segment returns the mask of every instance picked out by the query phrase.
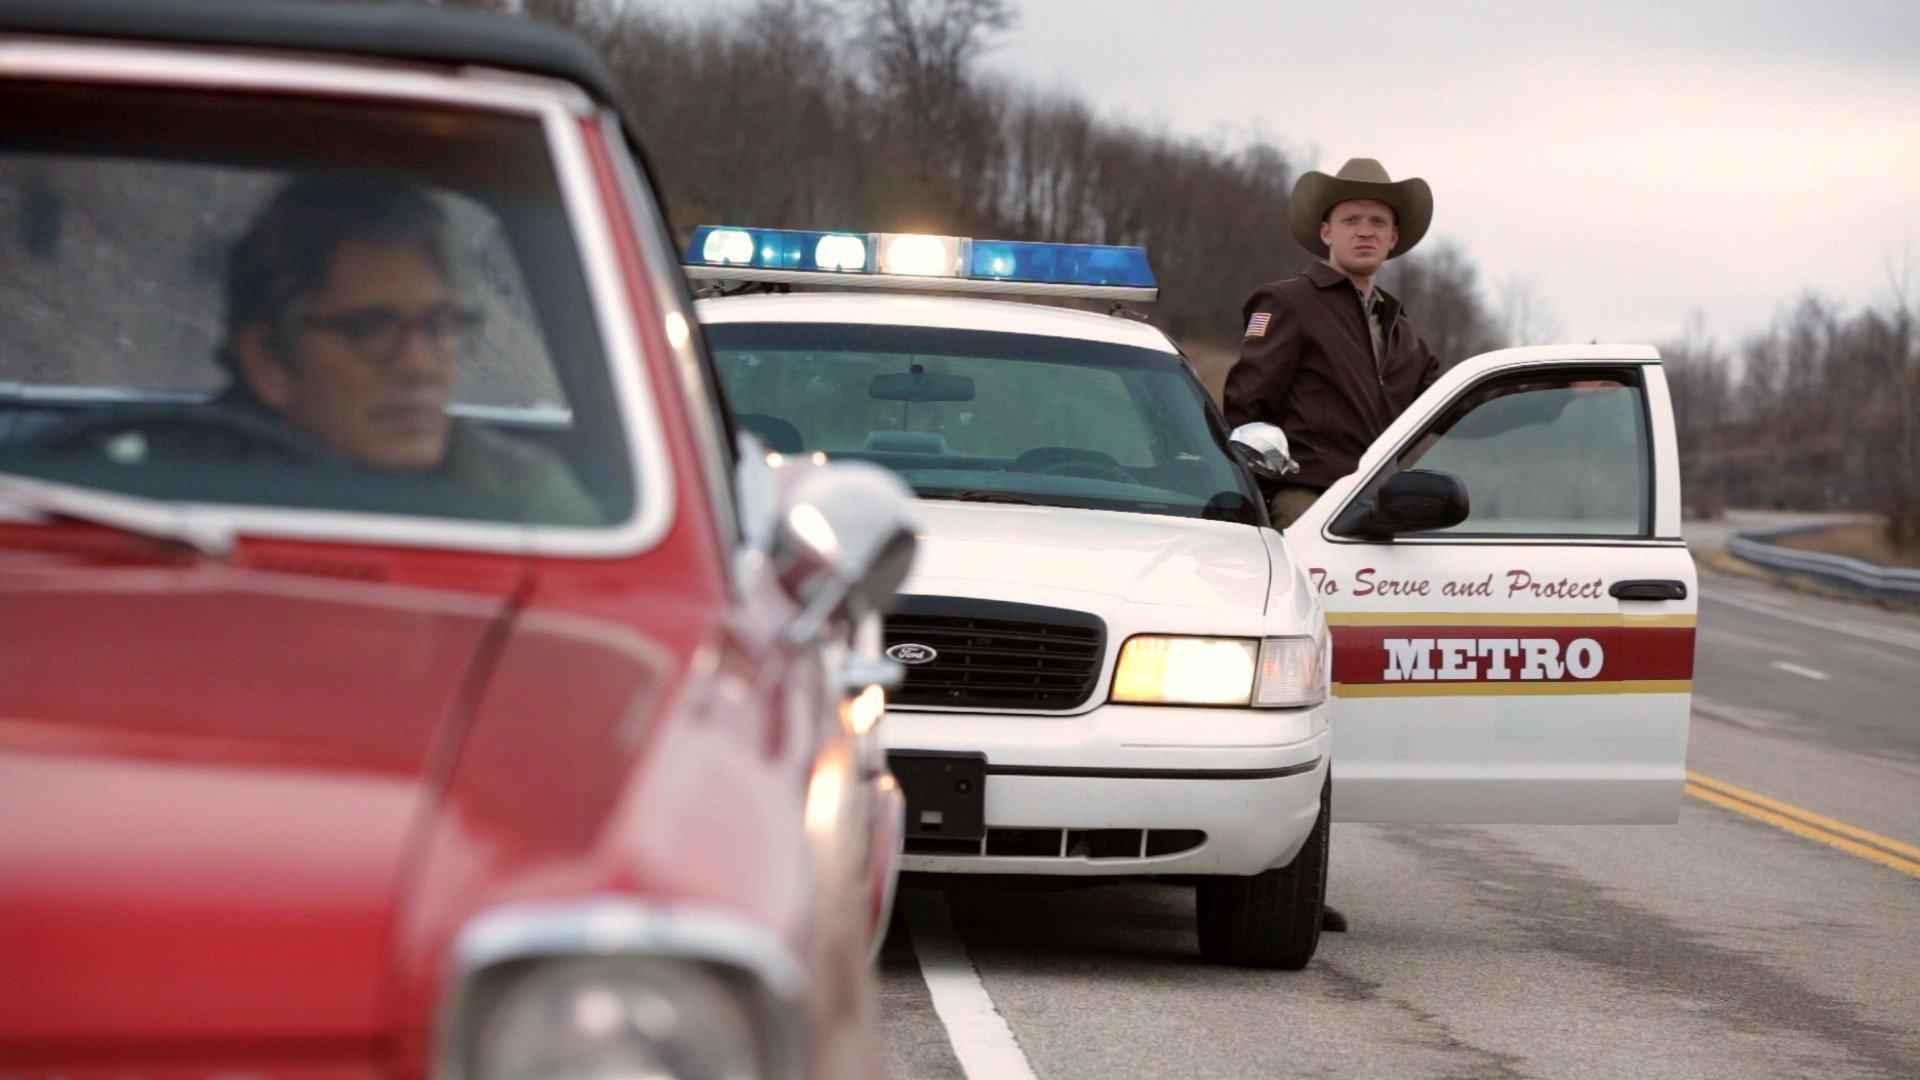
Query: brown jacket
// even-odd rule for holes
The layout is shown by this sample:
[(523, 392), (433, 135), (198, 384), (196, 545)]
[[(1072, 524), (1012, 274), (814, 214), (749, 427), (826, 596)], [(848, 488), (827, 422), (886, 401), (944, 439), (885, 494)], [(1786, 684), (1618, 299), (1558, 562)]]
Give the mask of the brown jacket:
[(1224, 413), (1229, 426), (1263, 420), (1283, 428), (1302, 470), (1288, 481), (1321, 490), (1356, 468), (1359, 457), (1396, 417), (1439, 376), (1439, 361), (1414, 331), (1398, 300), (1376, 287), (1375, 295), (1385, 301), (1379, 316), (1386, 347), (1385, 364), (1376, 372), (1371, 338), (1360, 294), (1346, 274), (1319, 262), (1302, 275), (1259, 287), (1242, 306), (1247, 327), (1238, 361), (1229, 372), (1224, 391)]
[(454, 483), (477, 498), (488, 514), (503, 520), (539, 524), (594, 526), (606, 524), (605, 516), (561, 457), (538, 443), (485, 428), (474, 423), (455, 421), (444, 468)]

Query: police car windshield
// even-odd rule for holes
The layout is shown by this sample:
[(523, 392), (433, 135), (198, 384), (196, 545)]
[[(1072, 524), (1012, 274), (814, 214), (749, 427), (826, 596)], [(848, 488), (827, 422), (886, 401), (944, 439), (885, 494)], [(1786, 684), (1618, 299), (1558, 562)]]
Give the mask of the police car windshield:
[(736, 422), (775, 450), (874, 461), (898, 472), (924, 498), (1029, 503), (1247, 522), (1257, 522), (1256, 494), (1227, 451), (1227, 430), (1183, 359), (1167, 352), (1073, 338), (911, 326), (755, 322), (709, 324), (708, 333)]

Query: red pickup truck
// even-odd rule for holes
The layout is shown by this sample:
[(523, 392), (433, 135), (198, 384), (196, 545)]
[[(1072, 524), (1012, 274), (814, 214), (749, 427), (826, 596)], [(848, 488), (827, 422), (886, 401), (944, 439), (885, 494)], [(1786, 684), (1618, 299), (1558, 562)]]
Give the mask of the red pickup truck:
[(879, 470), (784, 459), (732, 434), (658, 204), (606, 67), (578, 38), (523, 20), (417, 7), (185, 0), (0, 0), (0, 1077), (834, 1078), (876, 1073), (870, 951), (891, 900), (901, 801), (872, 737), (892, 667), (880, 655), (879, 613), (908, 568), (913, 544), (905, 487)]

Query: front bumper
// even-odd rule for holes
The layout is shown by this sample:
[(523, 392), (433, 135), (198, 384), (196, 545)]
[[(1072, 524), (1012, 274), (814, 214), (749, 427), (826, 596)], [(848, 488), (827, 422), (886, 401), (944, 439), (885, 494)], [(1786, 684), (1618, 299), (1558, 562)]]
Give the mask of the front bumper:
[[(1290, 862), (1312, 828), (1329, 765), (1330, 741), (1325, 706), (1298, 710), (1188, 708), (1107, 704), (1075, 716), (893, 710), (880, 728), (889, 752), (956, 751), (986, 754), (985, 816), (991, 842), (961, 854), (947, 841), (937, 853), (908, 840), (903, 872), (1092, 876), (1251, 874)], [(1046, 854), (997, 854), (1017, 835), (1023, 852), (1049, 845), (1046, 835), (1025, 830), (1059, 830), (1059, 843)], [(1167, 854), (1145, 854), (1167, 838), (1202, 832), (1205, 839)], [(1099, 830), (1098, 853), (1086, 851), (1092, 831)], [(1119, 831), (1139, 831), (1141, 840), (1133, 846)]]

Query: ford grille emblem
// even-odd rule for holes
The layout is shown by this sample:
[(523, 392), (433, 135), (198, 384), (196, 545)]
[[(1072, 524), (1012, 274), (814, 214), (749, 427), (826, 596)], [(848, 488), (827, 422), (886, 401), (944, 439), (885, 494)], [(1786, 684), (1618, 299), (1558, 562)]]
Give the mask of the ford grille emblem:
[(928, 664), (937, 658), (938, 652), (929, 646), (914, 643), (902, 643), (891, 646), (885, 650), (887, 656), (901, 664), (913, 666)]

